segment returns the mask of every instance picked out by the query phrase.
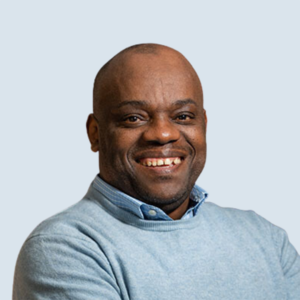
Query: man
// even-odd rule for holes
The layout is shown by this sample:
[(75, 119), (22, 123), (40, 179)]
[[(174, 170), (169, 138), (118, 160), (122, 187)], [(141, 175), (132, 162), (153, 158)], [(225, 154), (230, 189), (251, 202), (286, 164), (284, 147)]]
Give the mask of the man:
[(300, 299), (300, 259), (294, 247), (290, 244), (284, 231), (268, 222), (253, 212), (222, 208), (204, 201), (208, 194), (204, 190), (194, 185), (204, 166), (206, 155), (206, 113), (203, 107), (203, 96), (201, 84), (195, 71), (186, 59), (178, 52), (167, 47), (153, 44), (142, 44), (125, 49), (108, 62), (98, 73), (94, 87), (94, 113), (88, 117), (87, 129), (92, 151), (99, 152), (100, 173), (92, 183), (87, 194), (81, 201), (65, 211), (45, 221), (36, 228), (23, 245), (16, 265), (13, 299), (129, 299), (133, 300), (150, 299), (279, 299)]

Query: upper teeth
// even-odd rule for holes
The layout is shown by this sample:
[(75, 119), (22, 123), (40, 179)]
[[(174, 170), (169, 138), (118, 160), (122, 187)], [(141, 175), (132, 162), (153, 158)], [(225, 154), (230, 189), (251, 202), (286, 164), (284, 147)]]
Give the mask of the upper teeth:
[(181, 163), (181, 159), (180, 158), (176, 158), (174, 161), (175, 164), (180, 164)]
[(142, 164), (145, 166), (164, 166), (168, 166), (172, 164), (174, 164), (176, 165), (181, 163), (181, 158), (177, 157), (176, 158), (172, 157), (174, 158), (150, 158), (144, 159), (142, 160)]
[(157, 165), (160, 166), (164, 164), (164, 161), (161, 159), (160, 159), (157, 161)]

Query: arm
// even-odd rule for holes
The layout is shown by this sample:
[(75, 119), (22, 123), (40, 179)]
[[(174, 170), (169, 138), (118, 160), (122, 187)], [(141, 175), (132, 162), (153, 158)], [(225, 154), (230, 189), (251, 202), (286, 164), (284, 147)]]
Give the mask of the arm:
[(278, 254), (280, 258), (283, 274), (285, 278), (287, 290), (288, 298), (289, 300), (293, 300), (300, 299), (300, 257), (293, 245), (289, 242), (288, 237), (286, 233), (283, 229), (273, 226), (273, 237), (276, 244), (278, 250)]
[(100, 249), (91, 242), (76, 238), (63, 235), (42, 235), (33, 237), (26, 241), (22, 248), (17, 261), (15, 272), (13, 291), (13, 300), (23, 300), (27, 299), (36, 300), (52, 299), (93, 300), (100, 299), (117, 300), (121, 300), (120, 291), (115, 279), (110, 265), (107, 259)]

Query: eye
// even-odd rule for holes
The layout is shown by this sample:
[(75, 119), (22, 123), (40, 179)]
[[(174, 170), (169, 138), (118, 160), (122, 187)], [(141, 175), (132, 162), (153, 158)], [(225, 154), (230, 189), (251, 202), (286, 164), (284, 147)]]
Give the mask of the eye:
[(189, 114), (181, 113), (183, 114), (177, 115), (175, 119), (178, 121), (189, 121), (195, 118), (193, 117), (195, 116), (193, 116)]
[(143, 124), (144, 118), (142, 116), (136, 115), (128, 115), (130, 116), (125, 116), (122, 121), (122, 123), (126, 126), (138, 126)]
[(189, 116), (185, 114), (182, 114), (178, 116), (177, 117), (178, 120), (183, 120), (190, 119), (190, 116)]
[(138, 122), (136, 121), (141, 120), (136, 116), (131, 116), (127, 118), (126, 117), (125, 121), (133, 123), (134, 122)]

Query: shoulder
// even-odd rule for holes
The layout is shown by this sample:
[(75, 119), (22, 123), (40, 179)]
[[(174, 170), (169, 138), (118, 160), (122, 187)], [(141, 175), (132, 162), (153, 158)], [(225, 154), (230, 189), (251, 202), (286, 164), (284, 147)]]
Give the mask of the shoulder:
[(67, 264), (75, 266), (79, 264), (86, 264), (93, 258), (94, 261), (100, 261), (105, 265), (109, 265), (105, 254), (100, 250), (98, 245), (93, 237), (93, 225), (96, 221), (96, 215), (100, 220), (104, 210), (94, 201), (87, 198), (84, 198), (74, 205), (67, 209), (47, 219), (38, 225), (32, 232), (25, 241), (21, 249), (18, 257), (16, 269), (19, 270), (18, 274), (25, 274), (23, 269), (31, 270), (33, 274), (39, 274), (47, 269), (47, 273), (51, 269), (59, 270)]
[(211, 202), (207, 202), (203, 204), (203, 213), (206, 217), (219, 223), (226, 228), (230, 228), (235, 232), (246, 232), (254, 236), (264, 238), (268, 238), (273, 241), (274, 245), (282, 244), (283, 240), (286, 236), (286, 232), (281, 228), (273, 224), (255, 212), (251, 210), (242, 210), (234, 208), (221, 207)]
[[(86, 299), (92, 294), (97, 295), (108, 286), (112, 289), (114, 294), (118, 289), (110, 264), (105, 254), (96, 242), (94, 238), (93, 225), (97, 220), (96, 215), (99, 220), (104, 212), (97, 203), (88, 199), (83, 199), (75, 205), (60, 213), (44, 221), (35, 228), (23, 245), (18, 257), (15, 269), (14, 284), (14, 299), (35, 299), (39, 298), (41, 291), (51, 299), (61, 299), (66, 297), (69, 299), (76, 299), (81, 296)], [(78, 294), (79, 289), (82, 294)], [(71, 285), (77, 288), (71, 288)]]
[(266, 220), (262, 217), (253, 211), (251, 210), (243, 210), (234, 208), (226, 207), (222, 207), (214, 203), (210, 202), (205, 202), (203, 205), (204, 214), (213, 215), (221, 221), (224, 220), (226, 221), (239, 222), (251, 224), (252, 223), (258, 225), (262, 223), (267, 224), (272, 224)]
[(95, 225), (96, 221), (103, 219), (102, 215), (105, 213), (100, 205), (94, 199), (84, 198), (77, 203), (61, 212), (54, 215), (45, 220), (38, 225), (30, 234), (26, 240), (25, 243), (31, 240), (35, 240), (43, 238), (48, 238), (52, 237), (66, 239), (71, 239), (85, 241), (89, 243), (92, 242), (89, 232), (92, 230), (93, 224)]

